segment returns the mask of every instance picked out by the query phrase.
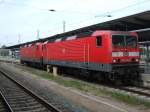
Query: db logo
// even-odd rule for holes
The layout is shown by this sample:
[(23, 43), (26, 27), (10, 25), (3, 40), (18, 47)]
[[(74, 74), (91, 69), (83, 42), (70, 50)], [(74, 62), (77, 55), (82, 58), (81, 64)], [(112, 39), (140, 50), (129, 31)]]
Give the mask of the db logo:
[(124, 52), (123, 55), (125, 56), (129, 56), (129, 53), (128, 52)]

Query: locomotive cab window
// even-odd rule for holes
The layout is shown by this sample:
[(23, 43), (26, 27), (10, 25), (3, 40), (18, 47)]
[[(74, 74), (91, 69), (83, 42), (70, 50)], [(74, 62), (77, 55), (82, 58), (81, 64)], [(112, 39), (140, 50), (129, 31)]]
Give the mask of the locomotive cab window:
[(137, 38), (135, 36), (127, 35), (112, 35), (112, 43), (113, 47), (130, 47), (135, 48), (137, 45)]
[(97, 36), (96, 39), (96, 46), (98, 47), (102, 46), (102, 36)]

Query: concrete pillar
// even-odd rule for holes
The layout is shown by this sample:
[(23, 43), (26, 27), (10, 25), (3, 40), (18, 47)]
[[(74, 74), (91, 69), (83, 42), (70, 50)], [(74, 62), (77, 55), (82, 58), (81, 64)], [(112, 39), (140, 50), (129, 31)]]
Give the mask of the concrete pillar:
[(58, 76), (58, 67), (53, 66), (53, 74), (54, 76)]
[(49, 74), (50, 70), (50, 65), (47, 65), (47, 71)]

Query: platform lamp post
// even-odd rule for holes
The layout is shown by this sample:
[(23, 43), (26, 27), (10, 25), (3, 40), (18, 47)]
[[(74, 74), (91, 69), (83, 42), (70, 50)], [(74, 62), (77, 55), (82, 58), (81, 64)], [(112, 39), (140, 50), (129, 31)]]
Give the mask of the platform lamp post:
[[(66, 26), (66, 21), (63, 20), (62, 22), (63, 30), (63, 34), (65, 32)], [(56, 10), (52, 9), (48, 10), (48, 11), (52, 12), (56, 12)]]

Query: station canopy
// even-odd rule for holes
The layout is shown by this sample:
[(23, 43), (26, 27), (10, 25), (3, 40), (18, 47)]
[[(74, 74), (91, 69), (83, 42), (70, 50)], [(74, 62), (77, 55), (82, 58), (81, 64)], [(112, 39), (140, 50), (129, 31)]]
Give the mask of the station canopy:
[(100, 23), (85, 27), (71, 31), (59, 34), (53, 35), (55, 36), (48, 37), (41, 39), (25, 43), (20, 44), (7, 47), (7, 48), (11, 49), (16, 48), (18, 48), (23, 45), (39, 42), (44, 42), (49, 40), (56, 39), (62, 37), (74, 35), (79, 34), (85, 32), (85, 33), (88, 32), (96, 30), (100, 30), (100, 29), (104, 30), (108, 30), (123, 31), (136, 31), (138, 33), (139, 37), (139, 41), (144, 44), (145, 43), (149, 43), (150, 45), (150, 11), (145, 11), (140, 13), (128, 16), (113, 20)]

